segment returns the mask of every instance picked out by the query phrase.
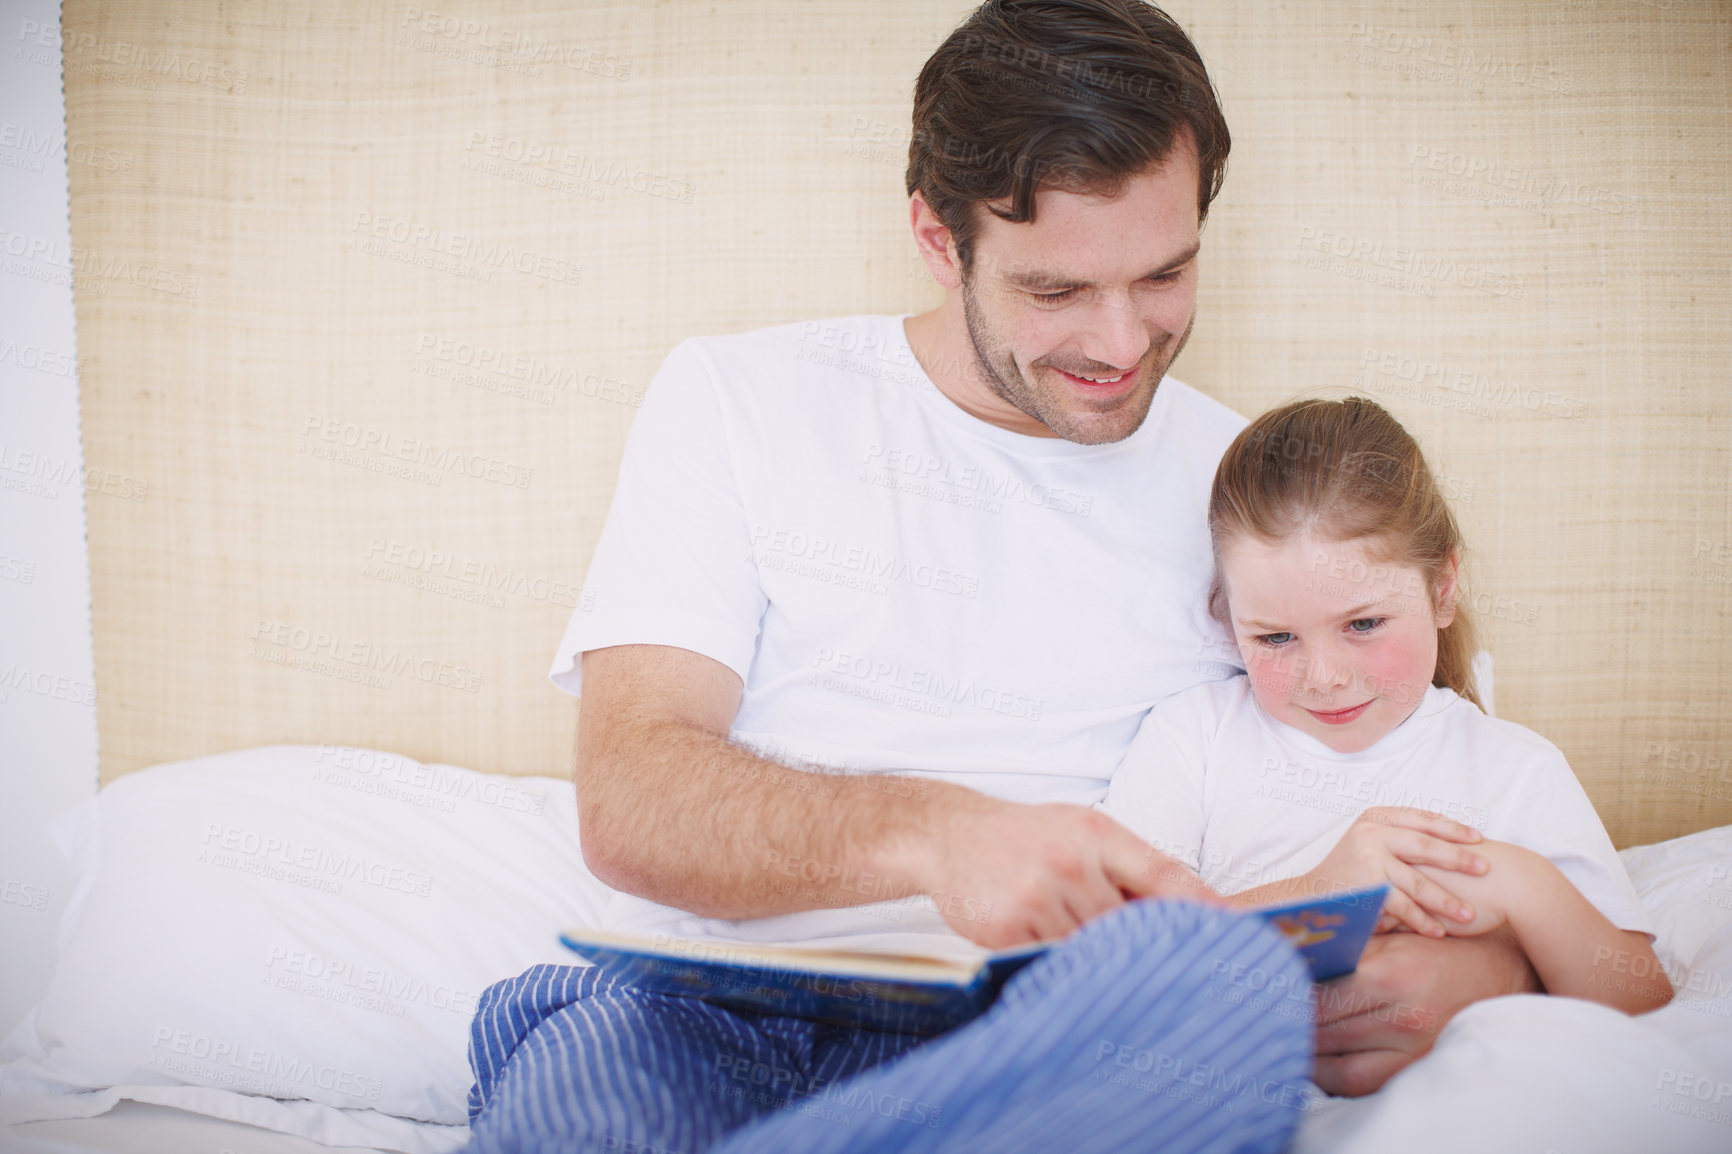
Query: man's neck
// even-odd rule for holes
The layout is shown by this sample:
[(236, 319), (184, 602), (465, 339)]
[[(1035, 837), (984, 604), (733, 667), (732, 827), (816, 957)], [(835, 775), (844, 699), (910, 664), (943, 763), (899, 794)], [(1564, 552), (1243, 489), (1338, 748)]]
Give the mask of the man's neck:
[(940, 392), (960, 409), (980, 421), (1019, 434), (1050, 439), (1057, 437), (1047, 425), (1007, 402), (990, 387), (970, 341), (959, 295), (947, 292), (944, 305), (908, 318), (904, 323), (905, 334), (914, 357)]

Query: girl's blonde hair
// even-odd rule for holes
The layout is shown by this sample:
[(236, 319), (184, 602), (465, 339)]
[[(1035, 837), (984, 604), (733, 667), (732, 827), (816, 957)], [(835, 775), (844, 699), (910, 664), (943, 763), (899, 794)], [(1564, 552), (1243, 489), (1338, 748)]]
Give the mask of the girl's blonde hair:
[(1441, 581), (1453, 562), (1457, 564), (1453, 622), (1438, 631), (1438, 662), (1431, 682), (1480, 705), (1473, 678), (1474, 630), (1460, 592), (1459, 564), (1464, 547), (1459, 529), (1415, 440), (1386, 410), (1367, 398), (1351, 397), (1344, 400), (1300, 400), (1259, 415), (1233, 442), (1219, 463), (1210, 498), (1209, 525), (1218, 571), (1210, 592), (1210, 608), (1216, 619), (1229, 623), (1218, 563), (1227, 542), (1244, 535), (1275, 543), (1305, 531), (1338, 542), (1373, 539), (1383, 561), (1415, 567), (1425, 576), (1431, 607), (1438, 610)]

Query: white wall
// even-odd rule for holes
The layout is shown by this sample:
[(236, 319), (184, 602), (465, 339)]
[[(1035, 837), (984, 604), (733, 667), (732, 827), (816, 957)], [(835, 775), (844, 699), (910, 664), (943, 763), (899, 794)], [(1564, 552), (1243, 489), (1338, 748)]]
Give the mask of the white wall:
[(68, 157), (89, 159), (78, 141), (66, 142), (57, 0), (0, 0), (0, 799), (0, 1032), (8, 1031), (44, 990), (54, 961), (54, 929), (67, 897), (69, 877), (45, 830), (49, 817), (96, 793), (98, 774), (89, 574), (85, 524), (86, 477), (80, 441), (69, 223)]

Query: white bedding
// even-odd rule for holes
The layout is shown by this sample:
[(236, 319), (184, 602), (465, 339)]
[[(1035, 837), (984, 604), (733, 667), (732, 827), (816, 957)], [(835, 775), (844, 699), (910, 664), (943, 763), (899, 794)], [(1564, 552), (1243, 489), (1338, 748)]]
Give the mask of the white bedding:
[[(536, 961), (570, 961), (553, 941), (558, 929), (597, 922), (607, 892), (583, 868), (570, 785), (550, 779), (496, 778), (376, 752), (333, 747), (279, 746), (164, 766), (123, 778), (60, 825), (60, 839), (78, 880), (60, 934), (61, 960), (49, 992), (0, 1049), (0, 1152), (294, 1154), (333, 1149), (445, 1154), (464, 1142), (467, 1021), (480, 990)], [(1433, 1052), (1369, 1099), (1327, 1102), (1303, 1124), (1295, 1154), (1661, 1151), (1670, 1154), (1732, 1151), (1732, 826), (1623, 853), (1640, 895), (1661, 928), (1657, 948), (1680, 994), (1666, 1010), (1635, 1020), (1590, 1003), (1538, 997), (1501, 998), (1469, 1008), (1444, 1029)], [(278, 1097), (236, 1091), (267, 1082)]]
[[(1331, 1100), (1303, 1127), (1293, 1154), (1435, 1154), (1560, 1151), (1572, 1154), (1725, 1154), (1732, 1149), (1732, 827), (1724, 827), (1620, 854), (1659, 929), (1656, 947), (1677, 991), (1672, 1005), (1635, 1019), (1590, 1002), (1528, 995), (1495, 999), (1469, 1007), (1445, 1026), (1431, 1054), (1394, 1077), (1378, 1094), (1359, 1100)], [(1611, 958), (1612, 980), (1628, 978)]]
[(47, 992), (0, 1047), (0, 1124), (95, 1116), (123, 1099), (173, 1107), (334, 1145), (442, 1154), (466, 1140), (467, 1028), (486, 986), (539, 962), (571, 960), (555, 938), (560, 928), (598, 922), (604, 895), (582, 863), (572, 787), (555, 779), (495, 777), (378, 752), (340, 747), (276, 746), (161, 766), (119, 780), (57, 823), (55, 834), (75, 879), (60, 931), (58, 965)]
[(0, 1130), (0, 1150), (7, 1154), (381, 1154), (380, 1147), (332, 1146), (289, 1134), (174, 1108), (124, 1100), (99, 1116), (20, 1124)]

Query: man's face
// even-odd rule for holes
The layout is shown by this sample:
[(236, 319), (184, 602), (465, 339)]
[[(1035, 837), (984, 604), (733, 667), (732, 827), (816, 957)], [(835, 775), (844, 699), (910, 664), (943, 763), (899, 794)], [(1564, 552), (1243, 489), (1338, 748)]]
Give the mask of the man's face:
[(980, 207), (981, 222), (970, 271), (962, 277), (963, 316), (986, 383), (997, 395), (1065, 439), (1087, 444), (1115, 442), (1131, 435), (1144, 421), (1159, 383), (1189, 335), (1194, 313), (1198, 235), (1198, 165), (1194, 148), (1183, 140), (1159, 167), (1127, 179), (1116, 198), (1043, 189), (1038, 193), (1033, 223), (1008, 223)]

